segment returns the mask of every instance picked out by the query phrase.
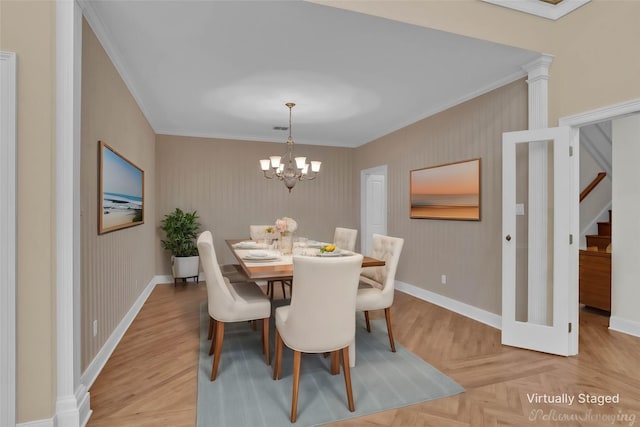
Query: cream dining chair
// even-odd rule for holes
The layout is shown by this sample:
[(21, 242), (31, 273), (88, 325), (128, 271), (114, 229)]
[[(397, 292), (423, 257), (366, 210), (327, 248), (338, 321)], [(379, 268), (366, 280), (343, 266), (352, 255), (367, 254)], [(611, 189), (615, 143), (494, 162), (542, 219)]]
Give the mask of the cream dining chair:
[[(266, 229), (270, 227), (275, 229), (275, 225), (250, 225), (250, 236), (251, 240), (258, 241), (266, 238)], [(274, 286), (275, 282), (280, 282), (283, 296), (286, 300), (285, 284), (290, 285), (289, 281), (279, 280), (268, 280), (267, 283), (267, 294), (272, 300), (274, 296)], [(277, 238), (279, 237), (279, 233), (275, 231), (274, 237)]]
[(371, 257), (386, 261), (385, 265), (378, 267), (367, 267), (362, 269), (356, 303), (356, 311), (364, 311), (367, 331), (371, 333), (369, 311), (374, 310), (384, 309), (390, 345), (393, 352), (396, 351), (392, 332), (390, 308), (393, 303), (395, 284), (395, 276), (400, 254), (402, 250), (404, 239), (376, 234), (373, 234), (372, 243)]
[(203, 267), (206, 281), (208, 304), (208, 313), (215, 327), (211, 347), (214, 353), (211, 377), (211, 381), (216, 380), (224, 337), (224, 324), (232, 322), (241, 322), (262, 319), (262, 343), (267, 365), (270, 365), (269, 336), (269, 320), (271, 313), (271, 304), (269, 299), (255, 283), (248, 282), (242, 283), (232, 283), (227, 279), (223, 277), (217, 262), (211, 231), (205, 231), (196, 239), (201, 263)]
[(346, 250), (351, 251), (355, 251), (358, 230), (339, 227), (336, 227), (334, 234), (334, 238), (333, 242), (337, 248)]
[(281, 379), (281, 374), (283, 343), (294, 351), (293, 382), (291, 414), (291, 422), (296, 422), (301, 358), (301, 353), (332, 353), (331, 366), (332, 375), (339, 372), (339, 353), (342, 353), (342, 362), (349, 410), (353, 412), (355, 408), (351, 384), (348, 347), (355, 340), (355, 319), (356, 295), (363, 256), (358, 253), (350, 256), (329, 258), (298, 256), (293, 257), (294, 274), (293, 279), (296, 293), (292, 295), (290, 305), (277, 308), (275, 312), (276, 332), (274, 379)]

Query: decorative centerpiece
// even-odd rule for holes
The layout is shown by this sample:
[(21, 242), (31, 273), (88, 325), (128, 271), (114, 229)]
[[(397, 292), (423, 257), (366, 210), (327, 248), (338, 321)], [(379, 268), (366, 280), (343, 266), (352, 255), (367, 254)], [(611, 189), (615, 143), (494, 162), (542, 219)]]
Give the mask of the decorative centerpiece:
[(291, 255), (293, 250), (293, 234), (297, 228), (297, 222), (291, 218), (287, 217), (284, 217), (276, 220), (275, 227), (280, 234), (280, 250), (283, 255)]

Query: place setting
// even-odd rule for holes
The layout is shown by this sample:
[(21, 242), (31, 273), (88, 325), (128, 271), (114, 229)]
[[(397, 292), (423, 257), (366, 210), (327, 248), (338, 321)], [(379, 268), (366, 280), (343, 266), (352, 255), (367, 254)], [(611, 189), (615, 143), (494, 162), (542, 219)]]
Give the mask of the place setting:
[(278, 252), (261, 250), (252, 250), (242, 257), (245, 260), (253, 262), (259, 262), (263, 261), (265, 262), (278, 260), (280, 255)]

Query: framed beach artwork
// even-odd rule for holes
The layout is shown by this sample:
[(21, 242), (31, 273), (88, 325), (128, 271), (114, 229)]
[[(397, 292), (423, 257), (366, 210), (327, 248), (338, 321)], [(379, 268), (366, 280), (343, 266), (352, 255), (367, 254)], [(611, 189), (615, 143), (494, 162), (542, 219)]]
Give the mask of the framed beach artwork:
[(480, 158), (423, 168), (410, 171), (410, 217), (422, 219), (443, 219), (480, 221)]
[(144, 171), (128, 160), (103, 141), (99, 141), (99, 200), (98, 223), (98, 235), (144, 223)]

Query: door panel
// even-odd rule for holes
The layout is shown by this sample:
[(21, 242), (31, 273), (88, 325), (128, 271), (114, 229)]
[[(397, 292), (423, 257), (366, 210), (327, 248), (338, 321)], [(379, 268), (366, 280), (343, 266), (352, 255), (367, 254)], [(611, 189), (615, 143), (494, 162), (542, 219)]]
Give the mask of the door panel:
[(570, 305), (578, 303), (568, 296), (577, 293), (577, 266), (573, 258), (573, 252), (577, 252), (577, 225), (570, 222), (573, 204), (578, 202), (572, 183), (577, 157), (570, 154), (571, 129), (565, 127), (503, 133), (503, 215), (502, 344), (562, 355), (577, 353), (577, 333), (569, 331), (577, 326), (577, 310)]

